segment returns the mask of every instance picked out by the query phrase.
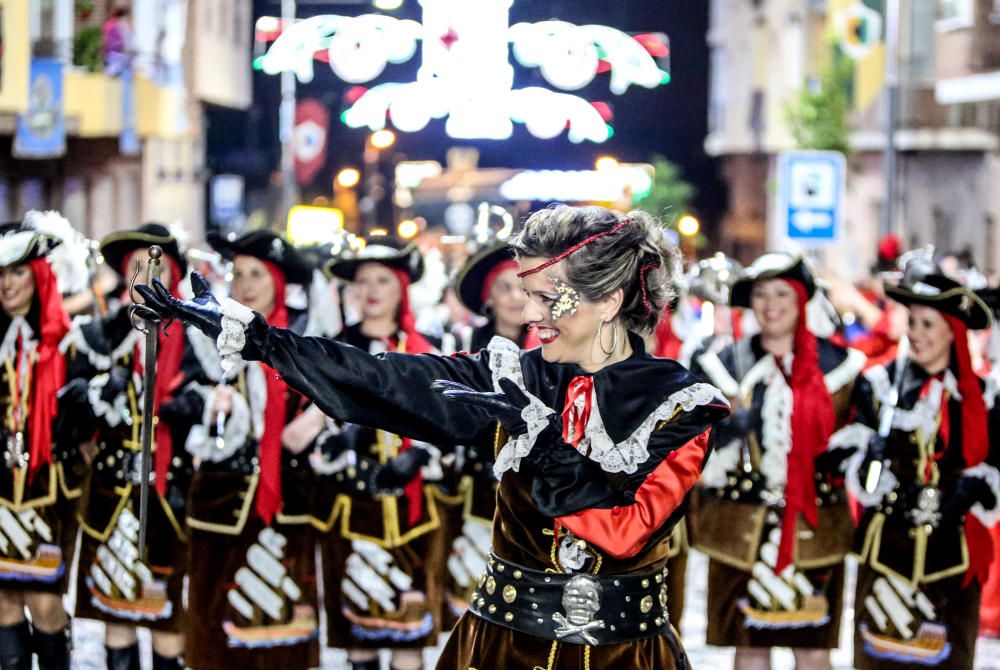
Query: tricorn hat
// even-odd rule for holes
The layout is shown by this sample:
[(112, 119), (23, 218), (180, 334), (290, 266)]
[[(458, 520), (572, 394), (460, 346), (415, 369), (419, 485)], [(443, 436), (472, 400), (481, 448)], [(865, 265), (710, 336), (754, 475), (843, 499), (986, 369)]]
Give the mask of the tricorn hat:
[(768, 252), (757, 258), (750, 266), (743, 269), (734, 283), (730, 292), (730, 305), (736, 307), (751, 307), (751, 293), (754, 282), (771, 279), (782, 279), (800, 281), (806, 289), (807, 298), (811, 298), (815, 294), (816, 286), (814, 278), (805, 261), (801, 255), (784, 252)]
[(6, 222), (0, 224), (0, 267), (4, 267), (23, 264), (35, 259), (44, 257), (61, 242), (58, 238), (38, 230), (30, 224), (26, 225), (20, 222)]
[(208, 243), (225, 258), (231, 260), (240, 255), (250, 256), (273, 263), (283, 272), (288, 283), (303, 285), (309, 285), (312, 277), (312, 268), (295, 247), (281, 236), (269, 230), (252, 230), (239, 236), (232, 234), (225, 236), (211, 232), (207, 237)]
[(347, 251), (342, 255), (327, 262), (323, 271), (333, 276), (352, 282), (359, 266), (365, 263), (373, 262), (404, 271), (408, 276), (411, 283), (419, 280), (423, 274), (424, 268), (423, 257), (416, 242), (406, 242), (390, 236), (373, 236), (365, 238), (365, 246), (359, 251)]
[(934, 263), (925, 258), (912, 258), (904, 267), (902, 280), (896, 285), (886, 285), (884, 289), (887, 296), (904, 305), (924, 305), (959, 319), (971, 330), (990, 328), (993, 321), (991, 309), (979, 294), (942, 273)]
[(455, 283), (457, 295), (465, 307), (474, 313), (481, 313), (484, 307), (483, 294), (485, 281), (491, 272), (504, 261), (514, 261), (514, 254), (512, 249), (506, 242), (485, 247), (472, 256), (459, 271)]
[(132, 230), (114, 232), (108, 235), (101, 241), (100, 248), (106, 262), (109, 267), (120, 274), (127, 274), (127, 269), (123, 267), (125, 260), (132, 251), (147, 249), (151, 245), (159, 245), (165, 254), (171, 257), (178, 265), (181, 277), (186, 275), (187, 267), (186, 259), (181, 251), (177, 240), (163, 224), (154, 222), (148, 222)]

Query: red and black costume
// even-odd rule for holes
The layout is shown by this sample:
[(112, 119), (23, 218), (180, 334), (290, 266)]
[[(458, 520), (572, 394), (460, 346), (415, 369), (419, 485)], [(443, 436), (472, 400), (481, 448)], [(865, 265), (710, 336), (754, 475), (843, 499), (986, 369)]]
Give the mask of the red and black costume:
[[(727, 415), (728, 407), (715, 388), (698, 382), (679, 364), (647, 355), (639, 338), (631, 336), (632, 356), (591, 375), (575, 365), (545, 363), (539, 349), (523, 352), (507, 340), (496, 337), (482, 353), (447, 357), (388, 353), (375, 356), (332, 340), (299, 337), (285, 330), (269, 327), (263, 319), (234, 303), (223, 305), (223, 340), (249, 360), (263, 360), (278, 370), (290, 385), (311, 397), (327, 415), (442, 445), (466, 444), (494, 450), (499, 484), (491, 553), (469, 609), (455, 629), (437, 667), (446, 668), (492, 667), (500, 659), (512, 667), (575, 668), (588, 661), (595, 667), (677, 667), (684, 655), (669, 621), (664, 570), (669, 532), (685, 510), (687, 497), (711, 448), (711, 425)], [(435, 380), (452, 380), (477, 391), (494, 392), (502, 378), (513, 380), (532, 400), (524, 411), (528, 431), (510, 440), (478, 411), (450, 403), (428, 390)], [(548, 417), (568, 407), (565, 429), (574, 426), (572, 446)]]

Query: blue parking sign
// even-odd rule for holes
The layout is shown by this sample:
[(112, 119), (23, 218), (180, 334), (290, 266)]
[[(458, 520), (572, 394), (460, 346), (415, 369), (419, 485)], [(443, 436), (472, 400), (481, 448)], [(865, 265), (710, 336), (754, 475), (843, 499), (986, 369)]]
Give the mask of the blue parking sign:
[(780, 153), (778, 161), (778, 213), (781, 230), (788, 239), (807, 245), (834, 242), (839, 238), (843, 227), (843, 209), (846, 172), (846, 162), (843, 153), (832, 151), (795, 151)]

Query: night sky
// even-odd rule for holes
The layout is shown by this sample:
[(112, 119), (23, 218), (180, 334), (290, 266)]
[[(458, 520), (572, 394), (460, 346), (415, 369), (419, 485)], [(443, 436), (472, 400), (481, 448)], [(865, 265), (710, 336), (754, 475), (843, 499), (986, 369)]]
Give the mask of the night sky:
[[(408, 159), (444, 159), (447, 147), (475, 145), (480, 150), (480, 166), (574, 169), (591, 169), (595, 158), (608, 153), (626, 162), (645, 161), (658, 152), (681, 166), (685, 177), (699, 189), (694, 206), (710, 229), (724, 210), (724, 193), (715, 162), (704, 154), (703, 143), (707, 128), (708, 82), (708, 2), (691, 0), (514, 0), (509, 22), (558, 19), (578, 24), (601, 23), (628, 32), (664, 32), (670, 37), (672, 82), (653, 90), (633, 86), (622, 96), (615, 96), (607, 89), (607, 75), (598, 75), (590, 85), (578, 93), (587, 99), (609, 102), (614, 112), (614, 137), (602, 144), (573, 144), (563, 137), (550, 140), (535, 139), (516, 123), (513, 137), (506, 141), (457, 141), (444, 135), (443, 122), (433, 121), (424, 131), (414, 134), (399, 133), (396, 149)], [(248, 113), (209, 107), (209, 161), (213, 170), (239, 172), (248, 176), (248, 187), (263, 185), (278, 165), (277, 118), (280, 78), (254, 74), (254, 106)], [(314, 82), (299, 88), (299, 97), (317, 97), (330, 108), (331, 122), (327, 168), (317, 179), (317, 186), (329, 184), (332, 175), (341, 165), (359, 165), (366, 130), (347, 128), (337, 120), (343, 108), (342, 95), (347, 86), (326, 65), (317, 61)], [(323, 5), (301, 2), (298, 15), (304, 17), (322, 13), (359, 14), (371, 11), (370, 5)], [(419, 61), (419, 53), (407, 64), (390, 66), (377, 81), (412, 81)], [(552, 88), (535, 72), (516, 67), (515, 86), (542, 85)], [(404, 6), (390, 15), (420, 20), (420, 8), (416, 0), (405, 0)], [(255, 15), (276, 15), (281, 7), (272, 0), (255, 0)]]

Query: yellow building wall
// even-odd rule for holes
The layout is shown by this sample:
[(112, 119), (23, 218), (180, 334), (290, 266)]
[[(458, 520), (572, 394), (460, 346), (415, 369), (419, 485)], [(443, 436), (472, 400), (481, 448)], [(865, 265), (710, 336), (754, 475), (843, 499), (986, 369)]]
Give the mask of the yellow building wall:
[(95, 73), (67, 68), (64, 75), (64, 111), (67, 118), (73, 117), (77, 119), (77, 136), (84, 138), (107, 137), (120, 135), (122, 128), (123, 119), (122, 84), (120, 80), (101, 73)]
[(2, 40), (4, 56), (0, 73), (0, 112), (21, 113), (27, 110), (30, 55), (28, 9), (29, 0), (0, 0), (0, 15), (2, 22)]

